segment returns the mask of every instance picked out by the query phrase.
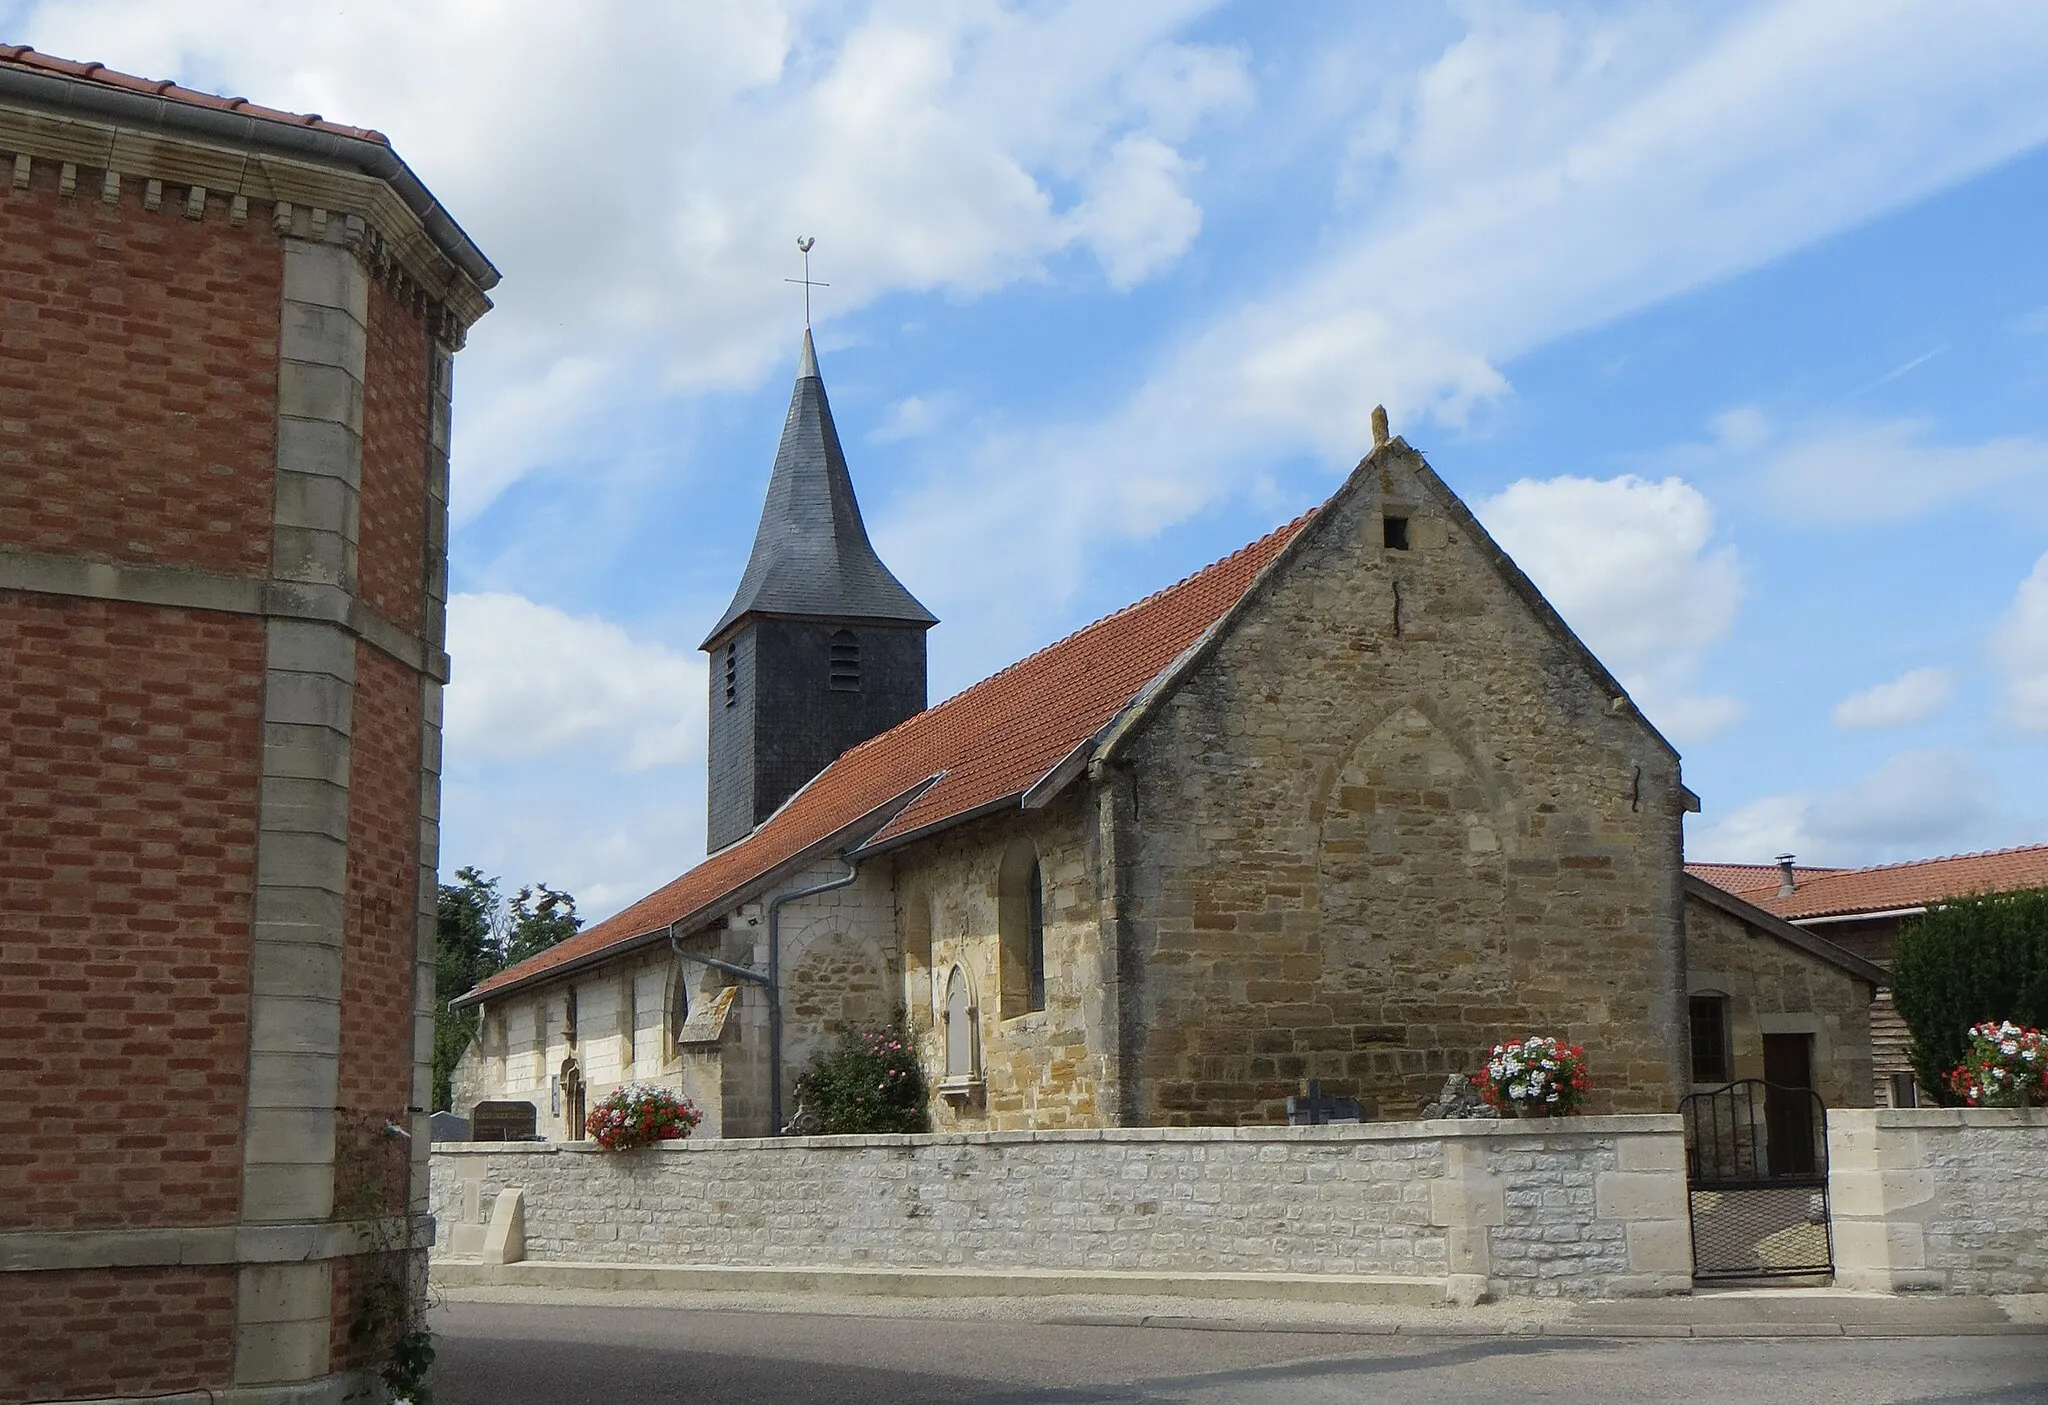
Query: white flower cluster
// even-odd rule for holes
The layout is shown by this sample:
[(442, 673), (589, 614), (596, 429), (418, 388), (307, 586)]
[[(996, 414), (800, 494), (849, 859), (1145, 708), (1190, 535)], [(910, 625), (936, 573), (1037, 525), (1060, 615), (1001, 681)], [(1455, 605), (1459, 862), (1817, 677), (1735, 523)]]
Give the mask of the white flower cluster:
[(1567, 1052), (1558, 1040), (1544, 1036), (1531, 1036), (1523, 1041), (1495, 1046), (1488, 1064), (1488, 1076), (1512, 1101), (1558, 1103), (1564, 1098)]

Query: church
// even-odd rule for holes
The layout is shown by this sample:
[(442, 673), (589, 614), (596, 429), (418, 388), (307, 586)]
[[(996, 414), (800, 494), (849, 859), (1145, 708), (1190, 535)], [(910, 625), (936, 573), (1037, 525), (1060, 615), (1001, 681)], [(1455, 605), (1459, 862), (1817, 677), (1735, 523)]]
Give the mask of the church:
[(1376, 417), (1373, 449), (1326, 502), (1238, 551), (928, 708), (925, 637), (937, 622), (878, 558), (865, 529), (808, 330), (757, 536), (733, 601), (709, 632), (708, 859), (619, 913), (455, 998), (483, 1015), (455, 1081), (458, 1112), (486, 1099), (532, 1102), (543, 1135), (576, 1140), (588, 1101), (627, 1081), (682, 1091), (706, 1113), (698, 1136), (768, 1136), (795, 1114), (790, 1085), (817, 1052), (902, 1010), (919, 1045), (936, 1131), (1274, 1124), (1310, 1080), (1375, 1119), (1413, 1119), (1451, 1074), (1473, 1071), (1496, 1042), (1546, 1032), (1586, 1047), (1593, 1112), (1669, 1112), (1692, 1090), (1762, 1073), (1805, 1079), (1832, 1106), (1870, 1103), (1869, 1009), (1883, 970), (1684, 871), (1681, 816), (1697, 807), (1676, 752), (1426, 461)]

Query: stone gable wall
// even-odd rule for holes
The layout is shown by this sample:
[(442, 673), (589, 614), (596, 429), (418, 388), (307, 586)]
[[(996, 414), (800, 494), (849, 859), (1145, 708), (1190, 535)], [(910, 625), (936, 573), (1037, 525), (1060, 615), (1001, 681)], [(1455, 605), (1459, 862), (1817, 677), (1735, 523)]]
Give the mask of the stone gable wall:
[(1716, 993), (1728, 997), (1732, 1079), (1763, 1078), (1763, 1033), (1798, 1033), (1812, 1035), (1815, 1089), (1830, 1109), (1870, 1106), (1873, 1093), (1869, 987), (1859, 979), (1769, 935), (1705, 901), (1688, 897), (1685, 904), (1688, 994)]
[[(1495, 1041), (1543, 1031), (1586, 1045), (1593, 1072), (1592, 1111), (1670, 1109), (1681, 1091), (1680, 785), (1675, 758), (1487, 562), (1481, 543), (1423, 480), (1420, 459), (1398, 444), (1379, 452), (1317, 519), (1121, 758), (1132, 787), (1129, 1023), (1137, 1071), (1137, 1121), (1172, 1125), (1277, 1121), (1304, 1079), (1365, 1100), (1380, 1118), (1414, 1116), (1448, 1072), (1472, 1070)], [(1407, 517), (1409, 550), (1383, 546), (1383, 514)]]
[(434, 1206), (447, 1244), (506, 1187), (523, 1189), (526, 1256), (538, 1260), (614, 1263), (1360, 1274), (1427, 1280), (1448, 1288), (1460, 1273), (1514, 1296), (1582, 1296), (1661, 1292), (1689, 1286), (1679, 1122), (1666, 1118), (1577, 1119), (1568, 1124), (1420, 1123), (1321, 1128), (1159, 1129), (682, 1142), (614, 1156), (579, 1147), (440, 1146), (433, 1157)]

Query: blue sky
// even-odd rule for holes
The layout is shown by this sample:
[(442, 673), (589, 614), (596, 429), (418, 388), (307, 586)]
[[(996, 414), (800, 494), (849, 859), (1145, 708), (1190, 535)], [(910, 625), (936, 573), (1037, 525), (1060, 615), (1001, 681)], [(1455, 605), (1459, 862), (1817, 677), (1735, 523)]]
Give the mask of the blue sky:
[(931, 636), (935, 699), (1234, 548), (1324, 497), (1368, 445), (1367, 414), (1382, 402), (1679, 746), (1705, 809), (1688, 823), (1693, 858), (1868, 863), (2048, 838), (2048, 216), (2048, 8), (2003, 4), (1504, 5), (786, 4), (301, 3), (0, 0), (0, 38), (382, 129), (507, 275), (459, 362), (444, 862), (567, 887), (598, 917), (690, 866), (703, 851), (703, 670), (694, 647), (738, 580), (779, 430), (802, 321), (794, 236), (814, 234), (820, 359), (874, 538), (898, 574), (945, 621)]

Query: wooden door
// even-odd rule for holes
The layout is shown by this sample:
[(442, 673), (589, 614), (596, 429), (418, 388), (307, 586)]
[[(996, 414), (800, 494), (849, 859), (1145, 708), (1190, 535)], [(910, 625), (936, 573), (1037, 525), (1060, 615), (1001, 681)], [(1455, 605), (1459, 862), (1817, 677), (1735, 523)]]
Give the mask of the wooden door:
[(1763, 1043), (1768, 1164), (1771, 1176), (1814, 1174), (1816, 1167), (1814, 1100), (1812, 1093), (1812, 1035), (1803, 1034), (1764, 1034)]

